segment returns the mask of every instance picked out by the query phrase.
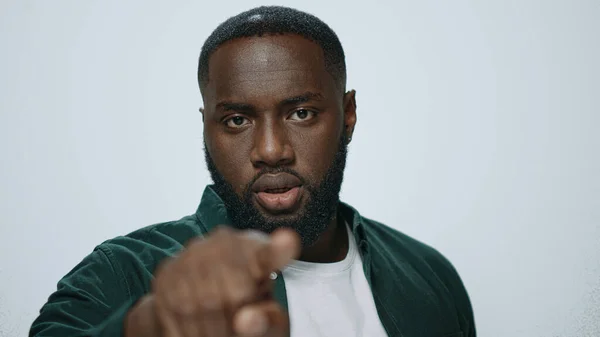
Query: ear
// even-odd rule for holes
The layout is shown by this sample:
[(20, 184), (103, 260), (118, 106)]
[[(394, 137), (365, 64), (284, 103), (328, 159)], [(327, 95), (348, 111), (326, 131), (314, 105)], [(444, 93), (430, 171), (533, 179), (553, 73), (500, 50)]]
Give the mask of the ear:
[(204, 123), (204, 109), (205, 108), (201, 107), (200, 106), (199, 111), (202, 115), (202, 120)]
[(353, 134), (357, 118), (356, 113), (356, 90), (350, 90), (344, 94), (343, 104), (344, 110), (344, 131), (346, 135), (348, 143), (351, 141)]

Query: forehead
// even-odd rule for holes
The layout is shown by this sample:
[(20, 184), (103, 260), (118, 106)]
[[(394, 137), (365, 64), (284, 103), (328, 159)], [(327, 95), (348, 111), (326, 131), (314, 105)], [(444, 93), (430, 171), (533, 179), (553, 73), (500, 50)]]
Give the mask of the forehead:
[(205, 88), (205, 103), (207, 107), (219, 100), (255, 100), (276, 99), (309, 91), (316, 91), (326, 95), (335, 91), (335, 81), (326, 69), (323, 50), (319, 45), (298, 35), (270, 35), (268, 36), (240, 38), (227, 42), (218, 48), (211, 56), (209, 60), (208, 75), (209, 80)]

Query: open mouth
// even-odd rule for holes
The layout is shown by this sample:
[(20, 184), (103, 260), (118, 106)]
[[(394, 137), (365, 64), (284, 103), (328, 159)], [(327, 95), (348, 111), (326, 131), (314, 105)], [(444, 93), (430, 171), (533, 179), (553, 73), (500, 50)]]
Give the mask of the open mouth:
[(301, 180), (297, 177), (288, 173), (278, 173), (276, 174), (265, 174), (258, 178), (253, 184), (252, 189), (256, 196), (256, 200), (260, 206), (268, 212), (273, 214), (290, 212), (297, 208), (301, 198), (302, 184)]
[(294, 210), (299, 203), (301, 193), (301, 187), (295, 187), (291, 188), (283, 188), (267, 190), (263, 192), (258, 192), (256, 195), (258, 203), (266, 210), (270, 213), (285, 213)]
[(263, 192), (271, 194), (279, 194), (284, 193), (292, 189), (293, 188), (284, 187), (282, 188), (269, 188), (264, 190)]

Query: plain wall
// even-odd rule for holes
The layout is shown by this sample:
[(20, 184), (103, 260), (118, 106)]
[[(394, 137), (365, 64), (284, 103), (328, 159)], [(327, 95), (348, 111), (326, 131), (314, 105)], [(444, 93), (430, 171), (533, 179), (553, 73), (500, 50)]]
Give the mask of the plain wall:
[[(350, 152), (342, 198), (367, 215), (436, 247), (454, 263), (470, 292), (480, 337), (600, 336), (600, 109), (600, 4), (596, 1), (465, 1), (281, 1), (280, 3), (316, 14), (337, 32), (347, 53), (348, 87), (357, 89), (358, 121)], [(209, 177), (205, 169), (202, 147), (201, 99), (196, 83), (197, 58), (203, 41), (217, 25), (228, 17), (260, 4), (255, 1), (0, 1), (0, 154), (2, 159), (0, 185), (0, 336), (24, 336), (48, 296), (55, 290), (56, 282), (102, 241), (153, 223), (177, 219), (194, 212)]]

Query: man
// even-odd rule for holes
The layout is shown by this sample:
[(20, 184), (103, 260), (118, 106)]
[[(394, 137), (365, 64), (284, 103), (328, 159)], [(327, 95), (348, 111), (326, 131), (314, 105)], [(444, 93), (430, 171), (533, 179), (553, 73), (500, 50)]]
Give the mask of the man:
[(437, 251), (382, 224), (360, 216), (356, 210), (338, 200), (348, 148), (356, 122), (355, 91), (345, 91), (346, 73), (343, 48), (333, 30), (312, 15), (284, 7), (260, 7), (237, 15), (222, 23), (205, 42), (199, 60), (198, 81), (205, 106), (203, 112), (206, 163), (214, 183), (206, 188), (197, 212), (180, 220), (147, 227), (125, 236), (104, 242), (59, 282), (57, 291), (52, 294), (32, 326), (29, 336), (158, 336), (163, 337), (220, 336), (420, 336), (443, 337), (476, 336), (469, 296), (453, 266)]

